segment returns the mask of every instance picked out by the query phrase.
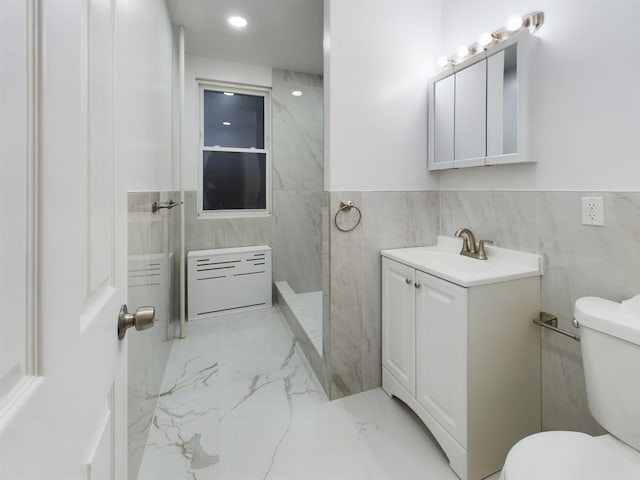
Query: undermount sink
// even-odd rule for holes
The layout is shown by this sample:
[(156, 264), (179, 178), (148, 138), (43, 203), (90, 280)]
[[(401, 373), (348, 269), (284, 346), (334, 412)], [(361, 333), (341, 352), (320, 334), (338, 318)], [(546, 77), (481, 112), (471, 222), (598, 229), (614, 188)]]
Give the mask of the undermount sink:
[(516, 279), (542, 275), (542, 261), (539, 255), (487, 245), (485, 247), (488, 260), (479, 260), (460, 255), (460, 251), (462, 247), (462, 238), (438, 236), (436, 245), (431, 246), (384, 250), (381, 252), (383, 256), (412, 266), (417, 269), (465, 287), (475, 286), (502, 282)]

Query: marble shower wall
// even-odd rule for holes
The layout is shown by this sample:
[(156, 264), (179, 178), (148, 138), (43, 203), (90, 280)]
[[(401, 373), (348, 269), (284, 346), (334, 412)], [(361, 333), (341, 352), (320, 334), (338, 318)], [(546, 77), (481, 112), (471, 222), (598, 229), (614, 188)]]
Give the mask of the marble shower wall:
[[(273, 70), (272, 105), (272, 216), (240, 218), (199, 218), (197, 214), (197, 191), (185, 191), (186, 251), (208, 249), (260, 245), (264, 244), (272, 247), (274, 280), (288, 280), (290, 284), (298, 286), (303, 291), (320, 290), (322, 281), (321, 264), (321, 210), (323, 194), (323, 113), (322, 77), (283, 70)], [(293, 97), (290, 92), (295, 89), (303, 91), (303, 96)]]
[[(282, 70), (273, 70), (272, 104), (273, 108), (273, 214), (274, 218), (273, 243), (273, 269), (274, 281), (286, 280), (297, 294), (322, 290), (322, 205), (324, 193), (323, 120), (323, 80), (322, 76)], [(303, 91), (303, 96), (291, 96), (293, 90)]]
[(127, 335), (128, 348), (129, 478), (136, 478), (142, 459), (166, 365), (179, 322), (179, 272), (178, 267), (180, 244), (179, 209), (163, 210), (155, 214), (150, 211), (153, 201), (165, 202), (179, 197), (179, 192), (129, 192), (128, 197), (128, 239), (129, 273), (128, 302), (129, 311), (134, 311), (138, 306), (151, 305), (156, 306), (156, 322), (153, 328), (144, 332), (129, 331)]
[[(441, 230), (443, 234), (450, 235), (460, 226), (470, 227), (477, 237), (494, 240), (496, 245), (538, 253), (544, 258), (544, 274), (541, 281), (541, 310), (558, 315), (560, 329), (579, 332), (571, 325), (573, 305), (578, 297), (590, 295), (599, 296), (618, 301), (640, 292), (640, 224), (636, 221), (640, 216), (640, 193), (540, 192), (441, 192)], [(597, 434), (603, 432), (588, 411), (579, 343), (545, 330), (542, 335), (542, 408), (543, 430), (565, 429)], [(582, 226), (581, 221), (581, 196), (604, 196), (605, 212), (605, 227)]]
[[(328, 362), (329, 396), (333, 399), (381, 386), (381, 270), (380, 250), (384, 249), (416, 246), (435, 243), (439, 222), (439, 192), (331, 192), (328, 212), (331, 224), (329, 252), (330, 262), (330, 314), (325, 319), (325, 355)], [(333, 217), (338, 209), (341, 200), (350, 200), (362, 210), (362, 224), (350, 232), (341, 232), (333, 224)], [(358, 219), (355, 210), (340, 214), (340, 224), (345, 227)]]
[(197, 191), (185, 191), (185, 244), (186, 251), (247, 246), (260, 245), (272, 246), (272, 233), (273, 217), (269, 216), (261, 217), (235, 218), (199, 218), (197, 214)]

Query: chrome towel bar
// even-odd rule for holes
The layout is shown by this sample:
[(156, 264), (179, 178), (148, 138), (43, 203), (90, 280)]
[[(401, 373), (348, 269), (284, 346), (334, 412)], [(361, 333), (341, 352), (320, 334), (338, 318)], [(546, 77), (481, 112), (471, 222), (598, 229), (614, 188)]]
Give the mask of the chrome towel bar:
[(533, 319), (532, 322), (537, 325), (573, 339), (577, 341), (581, 341), (580, 336), (564, 330), (557, 328), (558, 321), (557, 316), (546, 312), (540, 312), (539, 319)]
[(155, 213), (161, 209), (170, 209), (176, 206), (183, 204), (183, 202), (182, 201), (174, 202), (174, 201), (170, 199), (168, 203), (163, 203), (155, 201), (152, 204), (152, 213)]

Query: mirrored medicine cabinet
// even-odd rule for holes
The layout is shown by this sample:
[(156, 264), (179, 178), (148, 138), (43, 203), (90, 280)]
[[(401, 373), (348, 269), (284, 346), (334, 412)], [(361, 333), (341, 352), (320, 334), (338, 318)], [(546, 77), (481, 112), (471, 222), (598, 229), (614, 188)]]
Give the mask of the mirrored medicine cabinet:
[(429, 81), (428, 157), (428, 169), (433, 170), (512, 163), (531, 162), (527, 149), (528, 119), (528, 55), (531, 41), (529, 32), (525, 30), (448, 69)]

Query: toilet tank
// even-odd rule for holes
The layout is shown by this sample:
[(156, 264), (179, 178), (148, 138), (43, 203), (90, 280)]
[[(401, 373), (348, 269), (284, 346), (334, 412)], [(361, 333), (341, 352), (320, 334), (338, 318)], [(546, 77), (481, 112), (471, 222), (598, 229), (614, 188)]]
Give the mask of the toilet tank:
[(575, 304), (574, 315), (580, 326), (582, 355), (589, 408), (594, 418), (610, 433), (640, 452), (640, 294), (630, 299), (619, 303), (595, 297), (586, 297), (578, 299)]

